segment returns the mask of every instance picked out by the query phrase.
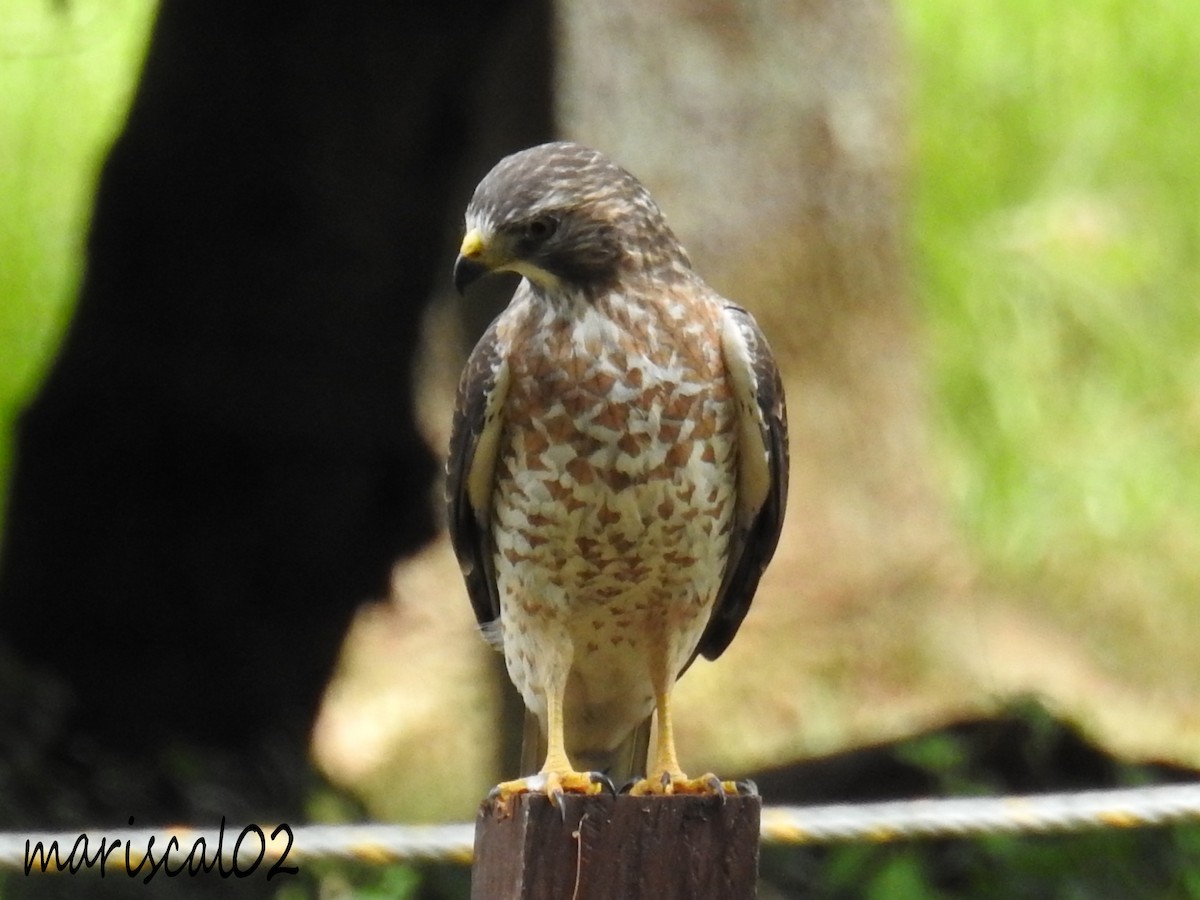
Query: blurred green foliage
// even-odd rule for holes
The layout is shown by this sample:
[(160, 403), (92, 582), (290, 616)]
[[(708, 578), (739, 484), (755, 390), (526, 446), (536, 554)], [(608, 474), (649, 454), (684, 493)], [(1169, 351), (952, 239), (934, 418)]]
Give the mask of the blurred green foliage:
[[(1194, 598), (1200, 585), (1200, 184), (1194, 123), (1200, 120), (1200, 6), (1190, 0), (1115, 0), (1054, 4), (1025, 0), (903, 0), (897, 4), (906, 33), (913, 86), (914, 172), (912, 230), (916, 278), (926, 321), (943, 467), (959, 514), (992, 572), (1012, 585), (1039, 594), (1065, 612), (1087, 605), (1092, 621), (1108, 619), (1113, 654), (1145, 654), (1145, 647), (1122, 649), (1146, 629), (1199, 624)], [(1161, 663), (1198, 672), (1194, 652)]]
[[(1073, 835), (1029, 837), (997, 836), (971, 841), (932, 840), (888, 845), (849, 845), (818, 851), (799, 851), (773, 847), (763, 851), (764, 884), (760, 888), (761, 899), (812, 897), (824, 900), (1114, 900), (1195, 900), (1200, 894), (1196, 876), (1198, 828), (1174, 828), (1128, 832), (1094, 831)], [(773, 883), (766, 874), (786, 868), (792, 877)]]
[(6, 484), (12, 450), (12, 424), (44, 371), (69, 314), (82, 270), (84, 241), (98, 166), (124, 115), (138, 71), (154, 4), (149, 0), (72, 0), (68, 4), (43, 0), (0, 0), (0, 217), (0, 423), (0, 485)]
[[(997, 835), (971, 840), (946, 839), (913, 841), (884, 845), (849, 845), (809, 849), (770, 847), (763, 851), (763, 878), (779, 892), (761, 891), (763, 898), (805, 896), (850, 900), (916, 900), (930, 897), (945, 900), (1063, 900), (1200, 900), (1200, 825), (1124, 830), (1100, 829), (1060, 835)], [(942, 733), (915, 737), (896, 746), (895, 753), (932, 775), (938, 796), (992, 795), (1009, 790), (997, 784), (1001, 774), (980, 765), (979, 747), (967, 736)], [(1032, 770), (1057, 767), (1052, 743), (1064, 734), (1064, 727), (1034, 702), (1022, 701), (1008, 711), (1030, 728), (1033, 738), (1021, 748)], [(1130, 787), (1154, 777), (1139, 765), (1114, 763), (1119, 782)]]
[[(760, 899), (818, 897), (824, 900), (1005, 900), (1200, 900), (1200, 825), (1194, 824), (1134, 829), (1097, 829), (1068, 834), (993, 835), (977, 839), (929, 839), (880, 844), (849, 844), (820, 847), (762, 847)], [(991, 796), (1029, 791), (1068, 790), (1080, 785), (1133, 787), (1185, 776), (1154, 764), (1125, 763), (1092, 743), (1071, 724), (1059, 720), (1033, 697), (1017, 698), (984, 728), (947, 728), (888, 745), (889, 754), (926, 774), (929, 796)]]
[(470, 894), (470, 872), (467, 867), (451, 864), (402, 865), (396, 864), (382, 866), (360, 862), (318, 861), (301, 865), (299, 875), (281, 886), (274, 900), (306, 900), (315, 896), (325, 900), (465, 900)]

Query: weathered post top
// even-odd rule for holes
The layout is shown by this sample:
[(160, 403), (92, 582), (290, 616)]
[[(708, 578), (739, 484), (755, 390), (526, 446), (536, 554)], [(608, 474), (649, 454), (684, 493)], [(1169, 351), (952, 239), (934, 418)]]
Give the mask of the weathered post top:
[(488, 800), (481, 805), (476, 824), (471, 900), (747, 900), (756, 896), (761, 798), (755, 795), (721, 797), (688, 795), (636, 797), (628, 795), (565, 796), (561, 811), (539, 793), (515, 796), (507, 812)]

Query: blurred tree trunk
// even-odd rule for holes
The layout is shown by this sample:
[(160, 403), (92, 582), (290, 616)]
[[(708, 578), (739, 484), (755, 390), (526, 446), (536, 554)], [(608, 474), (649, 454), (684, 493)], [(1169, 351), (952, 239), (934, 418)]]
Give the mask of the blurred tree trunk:
[[(562, 0), (559, 93), (560, 131), (606, 150), (648, 184), (707, 281), (755, 312), (780, 359), (788, 389), (793, 459), (791, 504), (780, 552), (730, 657), (684, 678), (681, 691), (697, 705), (677, 721), (696, 740), (721, 747), (737, 729), (718, 710), (760, 736), (754, 752), (767, 757), (804, 746), (809, 707), (831, 692), (849, 709), (861, 706), (866, 680), (911, 678), (898, 670), (923, 653), (912, 632), (920, 625), (921, 595), (938, 590), (953, 542), (932, 471), (922, 370), (905, 262), (905, 79), (898, 26), (886, 0), (768, 0), (752, 3), (717, 0), (615, 0), (604, 4)], [(836, 744), (854, 730), (847, 713), (835, 713)]]

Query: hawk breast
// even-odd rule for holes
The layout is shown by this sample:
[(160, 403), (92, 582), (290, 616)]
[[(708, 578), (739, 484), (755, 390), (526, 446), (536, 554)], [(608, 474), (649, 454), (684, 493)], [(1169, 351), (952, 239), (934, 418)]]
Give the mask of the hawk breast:
[[(682, 324), (622, 304), (615, 312), (605, 303), (590, 303), (565, 315), (553, 310), (513, 331), (510, 380), (498, 457), (494, 514), (498, 566), (537, 573), (537, 579), (556, 582), (578, 602), (607, 603), (644, 586), (653, 595), (642, 599), (665, 608), (680, 606), (698, 609), (711, 603), (721, 577), (736, 484), (734, 418), (718, 338), (701, 341)], [(711, 319), (705, 324), (717, 335), (718, 321)], [(695, 314), (687, 322), (695, 331)]]

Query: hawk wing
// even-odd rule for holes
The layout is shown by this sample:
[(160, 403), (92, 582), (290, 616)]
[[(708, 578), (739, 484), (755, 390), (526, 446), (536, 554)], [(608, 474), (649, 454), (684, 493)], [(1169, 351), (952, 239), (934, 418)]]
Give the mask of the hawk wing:
[(735, 401), (738, 439), (737, 504), (724, 577), (708, 624), (696, 650), (710, 660), (718, 657), (732, 641), (748, 610), (761, 577), (776, 548), (786, 507), (788, 478), (788, 440), (783, 384), (767, 342), (750, 313), (734, 304), (725, 303), (722, 350)]
[(448, 523), (452, 544), (462, 570), (476, 618), (489, 638), (493, 637), (490, 627), (500, 616), (500, 604), (494, 570), (495, 547), (490, 526), (494, 477), (499, 441), (504, 425), (502, 413), (509, 386), (509, 369), (505, 353), (498, 336), (497, 323), (493, 322), (472, 351), (459, 384), (447, 462), (446, 498), (448, 509)]

